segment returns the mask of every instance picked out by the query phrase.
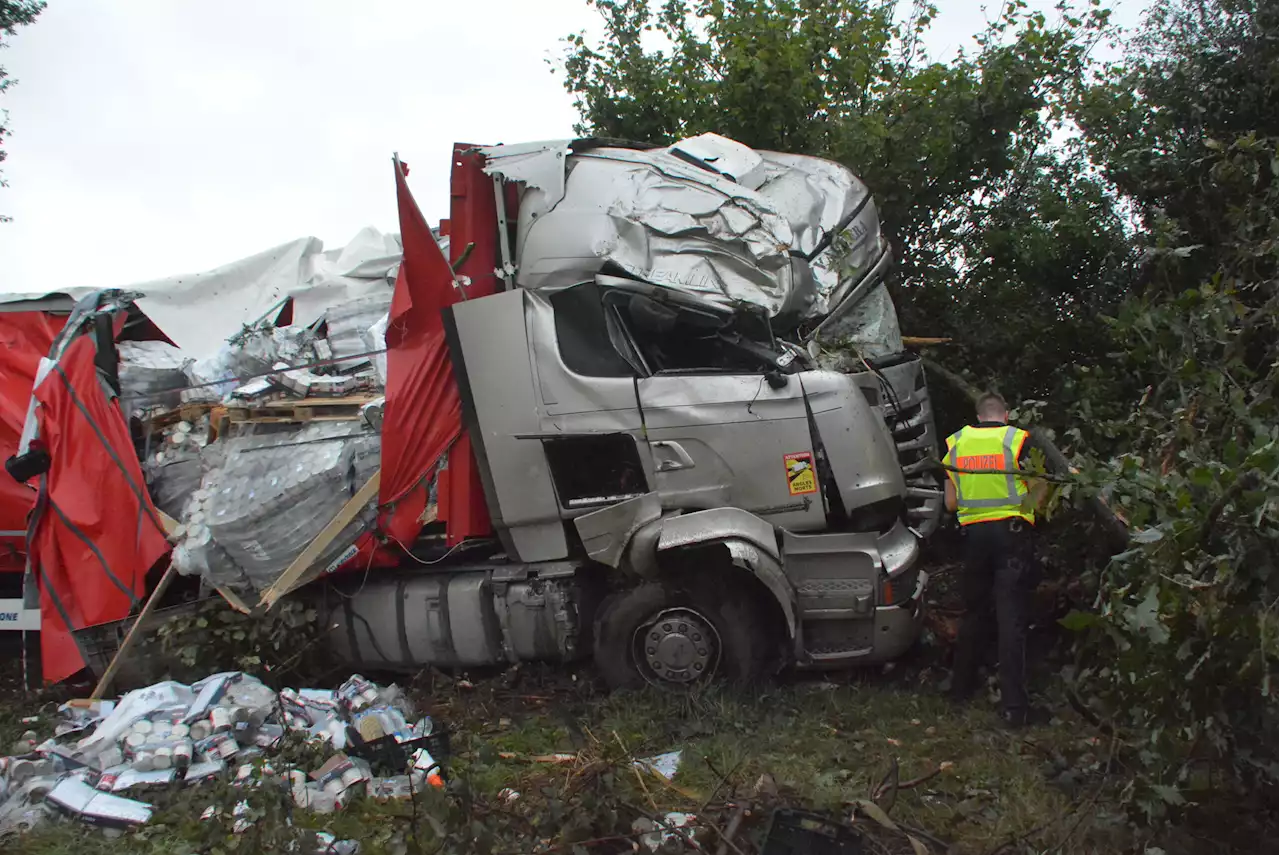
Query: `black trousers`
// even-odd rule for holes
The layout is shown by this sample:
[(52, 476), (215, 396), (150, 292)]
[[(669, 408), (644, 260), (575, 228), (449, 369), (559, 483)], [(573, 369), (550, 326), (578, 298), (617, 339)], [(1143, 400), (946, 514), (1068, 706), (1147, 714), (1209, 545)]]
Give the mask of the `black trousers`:
[(954, 657), (952, 691), (963, 696), (975, 690), (978, 669), (990, 642), (993, 628), (998, 636), (999, 673), (1003, 708), (1013, 713), (1024, 712), (1029, 708), (1026, 680), (1026, 644), (1031, 595), (1039, 581), (1040, 574), (1034, 547), (1034, 529), (1021, 519), (965, 525), (966, 559), (961, 587), (965, 608)]

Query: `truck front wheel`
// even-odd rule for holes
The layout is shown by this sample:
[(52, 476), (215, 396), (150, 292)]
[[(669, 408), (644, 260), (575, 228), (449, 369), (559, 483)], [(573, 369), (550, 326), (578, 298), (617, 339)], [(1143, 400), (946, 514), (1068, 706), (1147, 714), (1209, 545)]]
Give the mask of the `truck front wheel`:
[(757, 620), (755, 605), (745, 596), (721, 586), (677, 587), (669, 583), (650, 582), (609, 596), (601, 606), (595, 626), (594, 658), (597, 668), (612, 688), (634, 688), (649, 684), (668, 689), (684, 690), (720, 677), (736, 683), (746, 683), (762, 677), (770, 646), (765, 622)]

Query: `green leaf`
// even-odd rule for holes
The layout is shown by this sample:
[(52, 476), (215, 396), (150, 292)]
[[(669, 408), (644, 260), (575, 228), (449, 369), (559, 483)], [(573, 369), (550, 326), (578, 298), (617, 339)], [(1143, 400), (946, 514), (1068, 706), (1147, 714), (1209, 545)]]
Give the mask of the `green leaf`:
[(1085, 612), (1077, 610), (1073, 610), (1066, 615), (1058, 620), (1058, 623), (1066, 629), (1073, 632), (1080, 632), (1096, 624), (1099, 620), (1099, 616), (1093, 613)]
[(1156, 585), (1152, 585), (1147, 590), (1145, 597), (1138, 605), (1130, 608), (1126, 614), (1129, 625), (1132, 629), (1147, 636), (1153, 643), (1162, 644), (1169, 639), (1169, 631), (1160, 620), (1159, 603), (1159, 592)]
[(1165, 533), (1158, 528), (1149, 528), (1133, 532), (1131, 535), (1132, 541), (1143, 544), (1150, 544), (1162, 540)]

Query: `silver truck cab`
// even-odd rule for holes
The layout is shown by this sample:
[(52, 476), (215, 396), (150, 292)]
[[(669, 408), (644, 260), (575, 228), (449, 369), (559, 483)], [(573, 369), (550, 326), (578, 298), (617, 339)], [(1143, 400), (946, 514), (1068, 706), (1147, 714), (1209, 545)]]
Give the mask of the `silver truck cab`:
[[(585, 559), (611, 592), (594, 622), (594, 639), (606, 676), (621, 684), (640, 678), (685, 682), (719, 666), (745, 677), (780, 646), (800, 665), (823, 666), (892, 659), (915, 641), (925, 576), (913, 570), (920, 546), (906, 518), (906, 485), (892, 436), (883, 418), (877, 377), (803, 368), (803, 356), (774, 344), (759, 317), (718, 314), (643, 283), (602, 276), (546, 298), (520, 289), (454, 307), (455, 346), (465, 367), (464, 411), (486, 479), (495, 522), (508, 557), (527, 564)], [(747, 662), (726, 662), (725, 637), (744, 628), (723, 626), (729, 620), (751, 620)], [(629, 599), (655, 603), (649, 614), (630, 619)], [(622, 651), (615, 650), (618, 636), (630, 636)]]
[[(370, 585), (345, 602), (338, 623), (338, 652), (370, 667), (432, 661), (447, 665), (592, 655), (610, 684), (687, 686), (716, 675), (747, 681), (784, 665), (824, 669), (899, 657), (918, 637), (926, 575), (915, 567), (923, 539), (936, 527), (942, 494), (925, 465), (937, 442), (920, 362), (900, 349), (863, 358), (856, 372), (823, 369), (815, 342), (828, 320), (857, 308), (881, 283), (887, 260), (868, 193), (842, 166), (784, 155), (750, 156), (715, 140), (652, 153), (588, 148), (564, 164), (558, 143), (489, 150), (496, 179), (519, 182), (524, 190), (510, 254), (519, 272), (511, 288), (446, 309), (445, 327), (463, 408), (500, 549), (484, 561), (400, 580), (390, 600)], [(834, 278), (826, 291), (807, 286), (831, 271), (818, 262), (824, 233), (855, 236), (839, 257), (859, 275)], [(654, 181), (686, 195), (674, 203), (620, 212), (621, 200), (644, 196)], [(692, 153), (712, 151), (718, 164), (758, 170), (753, 191), (722, 168), (709, 178)], [(802, 216), (830, 201), (835, 187), (846, 195), (806, 223)], [(691, 210), (702, 218), (693, 223), (677, 221)]]

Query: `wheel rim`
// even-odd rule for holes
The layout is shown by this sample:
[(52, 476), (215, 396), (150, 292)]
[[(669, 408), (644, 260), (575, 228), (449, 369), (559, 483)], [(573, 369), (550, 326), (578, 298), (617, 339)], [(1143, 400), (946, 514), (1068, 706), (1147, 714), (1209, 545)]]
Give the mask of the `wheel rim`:
[(707, 678), (715, 672), (719, 663), (721, 644), (718, 633), (710, 619), (695, 609), (686, 607), (660, 611), (636, 629), (633, 639), (633, 653), (637, 668), (649, 683), (667, 687), (682, 687), (691, 685)]

